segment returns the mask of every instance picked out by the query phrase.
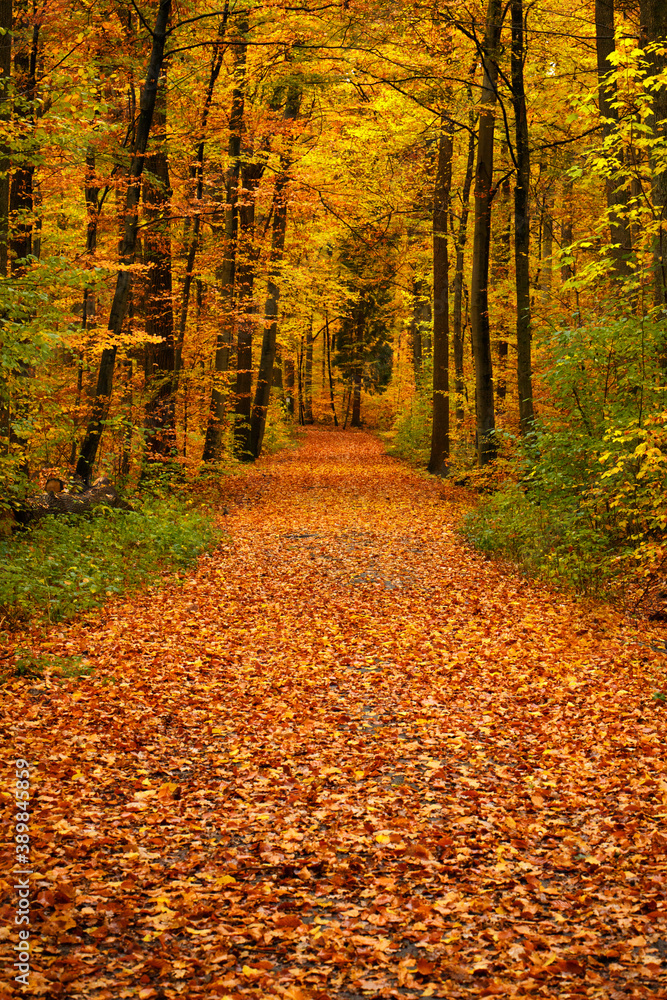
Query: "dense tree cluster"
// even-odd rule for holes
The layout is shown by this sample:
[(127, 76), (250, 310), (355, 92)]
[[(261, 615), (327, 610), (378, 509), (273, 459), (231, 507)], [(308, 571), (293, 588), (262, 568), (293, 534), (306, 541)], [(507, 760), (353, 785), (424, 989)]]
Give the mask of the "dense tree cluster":
[[(376, 0), (270, 0), (91, 2), (4, 0), (0, 3), (0, 381), (3, 478), (7, 482), (45, 466), (91, 479), (94, 468), (133, 474), (152, 461), (214, 462), (229, 454), (252, 459), (261, 453), (268, 418), (360, 424), (363, 414), (389, 425), (418, 394), (429, 397), (430, 471), (440, 474), (472, 448), (480, 465), (495, 459), (503, 443), (499, 431), (528, 436), (554, 416), (604, 439), (611, 403), (624, 392), (627, 369), (640, 370), (623, 427), (661, 411), (667, 183), (667, 13), (661, 0), (590, 0), (575, 10), (563, 2)], [(610, 330), (622, 319), (634, 332), (624, 348)], [(561, 393), (550, 378), (564, 362), (569, 388)]]

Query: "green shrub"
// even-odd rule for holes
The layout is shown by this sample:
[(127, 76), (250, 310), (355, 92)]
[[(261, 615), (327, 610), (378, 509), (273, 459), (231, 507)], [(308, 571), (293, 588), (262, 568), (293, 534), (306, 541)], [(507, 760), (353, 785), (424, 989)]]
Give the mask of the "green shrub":
[(262, 454), (273, 454), (285, 448), (296, 446), (296, 427), (295, 423), (288, 414), (286, 404), (281, 400), (272, 395), (267, 412), (267, 417), (262, 447)]
[(387, 450), (390, 455), (405, 459), (416, 466), (424, 467), (428, 464), (431, 445), (431, 431), (432, 407), (430, 399), (423, 393), (414, 393), (410, 401), (397, 415), (393, 428), (389, 435), (385, 435), (388, 442)]
[(194, 509), (192, 503), (179, 498), (149, 498), (137, 512), (123, 512), (108, 508), (98, 508), (84, 516), (47, 518), (34, 528), (0, 541), (0, 629), (36, 617), (53, 621), (66, 620), (103, 602), (105, 598), (145, 583), (169, 567), (184, 568), (193, 564), (200, 553), (214, 545), (219, 533), (208, 515)]
[(536, 425), (534, 435), (517, 445), (513, 463), (513, 480), (467, 516), (463, 531), (480, 550), (515, 560), (529, 572), (584, 593), (598, 593), (623, 580), (650, 578), (667, 566), (667, 416), (664, 383), (664, 347), (662, 325), (654, 319), (630, 317), (613, 320), (601, 326), (557, 331), (542, 336), (542, 350), (550, 363), (545, 376), (556, 411)]

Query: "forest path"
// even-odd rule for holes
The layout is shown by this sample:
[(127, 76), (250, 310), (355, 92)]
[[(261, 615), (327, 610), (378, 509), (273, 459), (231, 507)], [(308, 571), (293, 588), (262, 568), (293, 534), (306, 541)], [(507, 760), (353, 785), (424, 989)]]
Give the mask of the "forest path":
[(372, 997), (666, 997), (662, 962), (667, 960), (667, 767), (664, 756), (666, 712), (651, 696), (664, 685), (664, 657), (637, 640), (630, 624), (604, 608), (587, 613), (474, 554), (454, 532), (452, 487), (424, 478), (386, 456), (371, 436), (312, 429), (300, 449), (266, 460), (231, 485), (229, 537), (181, 586), (169, 584), (107, 606), (98, 625), (83, 621), (51, 632), (47, 650), (62, 655), (84, 654), (95, 668), (91, 676), (64, 682), (16, 682), (2, 706), (15, 753), (36, 761), (31, 929), (44, 937), (33, 959), (32, 994), (50, 997), (246, 997), (309, 1000)]

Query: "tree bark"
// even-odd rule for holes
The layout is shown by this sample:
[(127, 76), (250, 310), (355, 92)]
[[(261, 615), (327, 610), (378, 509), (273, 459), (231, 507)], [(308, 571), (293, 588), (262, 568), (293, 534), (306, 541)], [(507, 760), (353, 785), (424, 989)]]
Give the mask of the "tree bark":
[[(279, 281), (284, 253), (287, 222), (287, 191), (292, 165), (292, 141), (280, 158), (280, 169), (276, 176), (274, 190), (271, 245), (267, 294), (264, 313), (264, 329), (258, 374), (252, 410), (248, 450), (253, 458), (258, 458), (261, 452), (275, 364), (280, 290)], [(283, 116), (285, 122), (293, 122), (298, 117), (301, 105), (302, 91), (300, 81), (293, 81), (288, 88)], [(300, 417), (304, 416), (302, 406), (301, 379), (299, 370), (299, 389)], [(312, 356), (311, 352), (311, 379), (312, 375)], [(293, 370), (291, 382), (293, 387)]]
[(271, 261), (264, 315), (264, 329), (258, 374), (252, 410), (249, 440), (249, 451), (252, 458), (257, 459), (261, 453), (274, 370), (280, 289), (278, 282), (285, 243), (287, 215), (286, 189), (289, 178), (288, 170), (281, 170), (275, 181), (273, 206), (271, 253)]
[[(465, 389), (464, 366), (464, 335), (463, 312), (464, 280), (464, 260), (470, 205), (470, 196), (475, 160), (476, 137), (474, 128), (475, 122), (475, 111), (471, 108), (469, 115), (469, 134), (466, 167), (461, 195), (461, 214), (455, 239), (456, 257), (453, 287), (454, 298), (453, 305), (453, 340), (455, 375), (456, 419), (458, 425), (462, 424), (465, 414), (464, 409)], [(468, 88), (469, 95), (472, 105), (472, 84), (477, 64), (476, 57), (470, 72), (471, 83)]]
[(33, 194), (35, 165), (33, 151), (35, 120), (34, 106), (36, 91), (36, 71), (40, 24), (32, 22), (31, 12), (32, 8), (25, 0), (18, 0), (14, 7), (13, 32), (15, 45), (14, 60), (15, 82), (15, 113), (20, 122), (21, 153), (13, 157), (10, 190), (10, 271), (18, 275), (24, 272), (27, 258), (33, 253)]
[(475, 180), (475, 217), (471, 290), (471, 319), (473, 352), (475, 364), (477, 425), (477, 448), (479, 464), (483, 465), (494, 459), (496, 454), (493, 372), (488, 305), (488, 292), (495, 115), (497, 98), (498, 56), (501, 25), (501, 0), (489, 0), (483, 49), (483, 79), (480, 102), (477, 161)]
[(242, 170), (242, 182), (243, 198), (239, 205), (239, 258), (237, 268), (237, 368), (235, 390), (235, 443), (239, 457), (250, 461), (253, 457), (250, 447), (252, 403), (253, 349), (253, 295), (256, 263), (258, 252), (254, 244), (255, 194), (264, 171), (264, 163), (248, 163)]
[(491, 278), (495, 293), (498, 316), (496, 340), (497, 361), (497, 377), (495, 381), (496, 396), (500, 409), (506, 399), (507, 387), (508, 331), (506, 319), (509, 307), (508, 298), (509, 263), (511, 252), (511, 188), (510, 177), (507, 171), (507, 145), (504, 141), (502, 145), (503, 159), (502, 166), (503, 178), (498, 195), (499, 201), (498, 208), (495, 214), (494, 236), (491, 267)]
[[(653, 271), (654, 305), (664, 305), (667, 300), (667, 170), (663, 156), (655, 159), (653, 165), (653, 212), (658, 224), (658, 231), (654, 242)], [(640, 10), (643, 44), (651, 42), (667, 42), (667, 4), (662, 0), (640, 0)], [(667, 87), (664, 85), (654, 90), (653, 113), (653, 127), (656, 147), (664, 149), (667, 144)], [(667, 56), (657, 51), (650, 55), (651, 68), (652, 74), (657, 75), (667, 70)]]
[(331, 357), (331, 338), (329, 328), (328, 314), (325, 318), (325, 343), (328, 378), (330, 397), (330, 404), (333, 415), (334, 422), (334, 426), (338, 427), (338, 420), (336, 412), (335, 403), (334, 388)]
[[(12, 22), (13, 4), (12, 0), (0, 0), (0, 83), (0, 124), (6, 129), (11, 119), (10, 87), (11, 79)], [(9, 210), (10, 188), (10, 146), (7, 138), (0, 143), (0, 278), (6, 278), (9, 258)]]
[(225, 4), (216, 40), (213, 46), (208, 83), (203, 106), (196, 153), (196, 160), (191, 170), (191, 178), (194, 182), (195, 212), (186, 255), (186, 268), (181, 296), (181, 305), (174, 354), (174, 394), (177, 389), (177, 383), (182, 364), (182, 353), (186, 330), (190, 296), (194, 274), (196, 254), (198, 249), (201, 230), (201, 204), (203, 197), (204, 157), (208, 120), (215, 87), (222, 66), (223, 52), (223, 44), (226, 32), (229, 10), (229, 0), (225, 0)]
[[(606, 78), (613, 68), (609, 58), (614, 52), (615, 47), (614, 26), (614, 0), (595, 0), (596, 52), (598, 81), (599, 109), (602, 122), (602, 132), (605, 139), (609, 138), (618, 124), (618, 111), (614, 105), (617, 94), (617, 85), (608, 83)], [(609, 177), (605, 184), (612, 246), (611, 255), (613, 274), (617, 277), (627, 276), (630, 272), (629, 259), (632, 249), (630, 228), (625, 213), (627, 206), (627, 195), (618, 189), (618, 183)]]
[(295, 378), (295, 366), (293, 358), (287, 358), (284, 363), (284, 380), (286, 408), (288, 414), (293, 417), (295, 410), (294, 400)]
[(419, 387), (422, 371), (422, 347), (420, 315), (421, 303), (420, 299), (421, 287), (423, 282), (415, 277), (413, 277), (412, 298), (412, 318), (410, 334), (411, 338), (412, 353), (415, 387)]
[(140, 103), (140, 111), (137, 123), (131, 161), (128, 173), (123, 236), (119, 253), (121, 268), (118, 273), (111, 309), (108, 329), (111, 335), (112, 346), (105, 348), (101, 357), (93, 409), (77, 464), (77, 473), (87, 484), (91, 475), (104, 425), (108, 415), (113, 384), (113, 375), (119, 339), (127, 308), (131, 278), (127, 267), (134, 262), (137, 242), (139, 197), (145, 154), (153, 118), (159, 77), (162, 69), (167, 28), (172, 0), (160, 0), (153, 37), (152, 49)]
[(514, 201), (517, 362), (517, 383), (521, 434), (525, 435), (532, 429), (534, 418), (532, 383), (532, 346), (529, 255), (530, 245), (529, 195), (530, 181), (530, 156), (523, 70), (524, 54), (523, 0), (512, 0), (511, 14), (512, 22), (511, 69), (512, 79), (512, 99), (515, 122), (515, 142), (517, 169)]
[(174, 320), (172, 290), (172, 261), (170, 224), (168, 220), (171, 191), (170, 186), (168, 155), (166, 150), (167, 78), (164, 72), (159, 83), (154, 117), (155, 149), (146, 159), (143, 183), (144, 216), (146, 221), (144, 232), (144, 262), (148, 267), (146, 286), (146, 334), (152, 338), (159, 338), (159, 342), (148, 342), (145, 351), (145, 374), (149, 396), (146, 406), (147, 451), (150, 458), (171, 456), (176, 446), (175, 407), (173, 376), (175, 362), (174, 353)]
[(313, 328), (313, 317), (312, 314), (306, 334), (305, 368), (304, 385), (304, 423), (311, 426), (314, 422), (313, 417), (312, 396), (313, 398), (313, 351), (314, 347)]
[(48, 492), (27, 498), (20, 502), (10, 503), (15, 523), (24, 525), (30, 524), (49, 516), (81, 514), (86, 513), (99, 506), (109, 507), (129, 511), (133, 510), (132, 506), (118, 494), (114, 486), (102, 476), (91, 488), (80, 491), (65, 489), (60, 481), (52, 479), (47, 484)]
[(234, 292), (238, 243), (238, 193), (241, 165), (241, 146), (245, 112), (246, 65), (249, 23), (244, 15), (236, 24), (234, 84), (229, 128), (228, 151), (230, 164), (226, 180), (224, 254), (216, 274), (220, 300), (221, 328), (218, 333), (214, 361), (214, 379), (202, 461), (219, 460), (222, 450), (223, 423), (227, 400), (227, 391), (222, 383), (224, 375), (228, 372), (232, 345)]
[(434, 188), (432, 225), (433, 247), (433, 402), (431, 449), (428, 470), (432, 475), (446, 476), (450, 451), (449, 420), (449, 266), (447, 236), (451, 185), (453, 142), (451, 127), (443, 118), (440, 123)]

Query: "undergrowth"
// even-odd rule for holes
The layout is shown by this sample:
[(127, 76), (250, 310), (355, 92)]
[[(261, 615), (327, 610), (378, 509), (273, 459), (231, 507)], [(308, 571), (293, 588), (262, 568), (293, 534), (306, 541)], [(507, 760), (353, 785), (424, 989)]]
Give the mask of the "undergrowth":
[[(560, 330), (543, 334), (542, 351), (547, 363), (544, 378), (555, 408), (535, 424), (534, 434), (515, 444), (509, 479), (494, 495), (486, 498), (464, 519), (463, 532), (479, 550), (516, 561), (528, 572), (565, 588), (595, 596), (615, 591), (638, 602), (663, 581), (667, 570), (667, 395), (665, 386), (663, 333), (659, 315), (652, 318), (625, 317), (595, 327)], [(578, 404), (575, 412), (569, 410), (572, 399)], [(606, 362), (600, 375), (600, 358)]]
[(209, 515), (194, 508), (192, 502), (178, 496), (152, 497), (144, 500), (140, 509), (128, 513), (100, 506), (86, 515), (46, 518), (33, 529), (15, 533), (13, 537), (0, 540), (0, 630), (8, 631), (36, 618), (52, 622), (67, 620), (102, 603), (108, 597), (139, 587), (169, 568), (183, 569), (192, 565), (200, 554), (215, 544), (219, 534)]

